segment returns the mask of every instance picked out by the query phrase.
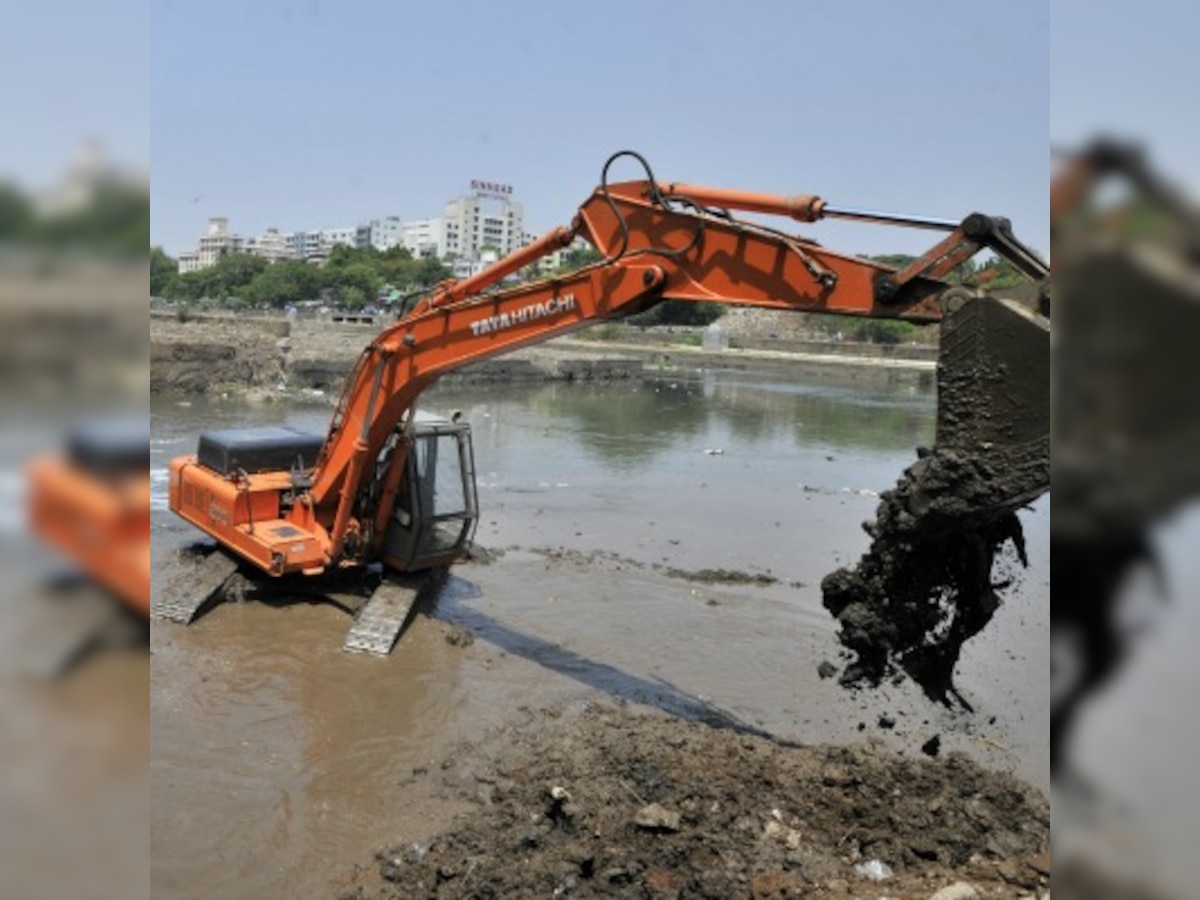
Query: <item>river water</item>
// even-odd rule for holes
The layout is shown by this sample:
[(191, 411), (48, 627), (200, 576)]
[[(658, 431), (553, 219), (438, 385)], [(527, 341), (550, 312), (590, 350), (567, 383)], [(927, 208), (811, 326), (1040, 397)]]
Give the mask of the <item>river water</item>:
[[(921, 444), (933, 442), (934, 396), (920, 388), (804, 383), (752, 372), (711, 373), (596, 386), (569, 384), (440, 387), (426, 395), (429, 411), (462, 410), (473, 426), (481, 510), (478, 543), (503, 553), (496, 561), (458, 566), (425, 618), (418, 617), (388, 660), (346, 655), (339, 649), (351, 620), (331, 605), (220, 604), (187, 628), (156, 622), (151, 637), (151, 882), (155, 897), (323, 896), (382, 845), (427, 834), (446, 811), (408, 790), (413, 774), (523, 708), (584, 702), (596, 692), (716, 721), (734, 721), (803, 743), (877, 741), (913, 755), (930, 736), (941, 734), (943, 751), (959, 750), (1047, 787), (1050, 566), (1048, 497), (1023, 515), (1031, 558), (990, 627), (965, 647), (957, 683), (976, 710), (971, 716), (934, 707), (908, 683), (854, 695), (816, 673), (820, 661), (839, 662), (833, 621), (821, 607), (820, 578), (837, 566), (854, 561), (868, 544), (860, 526)], [(174, 548), (198, 537), (165, 509), (168, 459), (194, 450), (200, 429), (278, 423), (323, 433), (330, 415), (329, 398), (260, 406), (159, 397), (152, 406), (153, 547), (156, 574)], [(715, 585), (690, 581), (670, 571), (708, 568), (771, 575), (773, 585)], [(451, 624), (476, 638), (468, 647), (445, 640)]]

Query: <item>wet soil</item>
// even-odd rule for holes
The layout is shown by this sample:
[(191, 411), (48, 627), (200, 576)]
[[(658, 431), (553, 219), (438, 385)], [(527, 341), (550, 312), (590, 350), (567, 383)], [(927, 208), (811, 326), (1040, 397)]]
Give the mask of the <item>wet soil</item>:
[(969, 302), (944, 322), (938, 372), (938, 440), (933, 450), (922, 449), (893, 489), (882, 494), (874, 522), (864, 525), (873, 542), (856, 567), (838, 569), (822, 580), (823, 604), (840, 622), (840, 639), (852, 660), (841, 678), (845, 685), (874, 685), (905, 672), (934, 700), (966, 704), (954, 687), (953, 674), (964, 643), (984, 629), (1000, 606), (1002, 593), (1028, 561), (1018, 511), (1050, 488), (1048, 321), (991, 298)]
[(157, 393), (172, 391), (187, 394), (221, 393), (225, 391), (274, 388), (286, 374), (286, 352), (276, 344), (280, 339), (276, 334), (254, 327), (244, 327), (235, 322), (218, 321), (182, 322), (153, 318), (150, 322), (150, 392)]
[[(683, 569), (656, 563), (647, 564), (633, 558), (609, 551), (595, 550), (584, 552), (561, 547), (522, 548), (514, 545), (502, 550), (488, 550), (477, 545), (471, 549), (472, 560), (486, 564), (503, 557), (506, 552), (526, 550), (554, 561), (567, 561), (578, 565), (589, 566), (600, 564), (613, 564), (618, 568), (649, 569), (667, 577), (707, 585), (756, 586), (763, 587), (778, 584), (780, 579), (769, 573), (753, 572), (730, 568), (704, 568), (693, 570)], [(804, 586), (799, 582), (790, 582), (795, 587)], [(676, 546), (681, 542), (674, 540), (668, 543)]]
[[(864, 897), (925, 898), (953, 881), (968, 881), (986, 896), (1019, 896), (1046, 888), (1049, 872), (1049, 804), (1043, 796), (1006, 775), (990, 773), (958, 753), (939, 761), (903, 759), (879, 745), (805, 747), (610, 703), (585, 703), (551, 711), (529, 711), (478, 743), (461, 746), (435, 766), (414, 768), (411, 779), (431, 795), (466, 804), (449, 827), (433, 835), (409, 835), (355, 875), (340, 896), (360, 900), (391, 898), (694, 897)], [(891, 873), (879, 884), (863, 873), (869, 863)]]
[(864, 526), (872, 538), (871, 546), (856, 566), (838, 569), (822, 580), (823, 604), (840, 622), (839, 640), (852, 660), (840, 678), (849, 686), (872, 686), (908, 674), (933, 700), (966, 704), (954, 686), (953, 674), (964, 644), (986, 626), (1002, 603), (1001, 594), (1028, 563), (1021, 523), (1009, 504), (1003, 467), (991, 465), (988, 457), (934, 449), (905, 471), (895, 488), (882, 494), (875, 521)]

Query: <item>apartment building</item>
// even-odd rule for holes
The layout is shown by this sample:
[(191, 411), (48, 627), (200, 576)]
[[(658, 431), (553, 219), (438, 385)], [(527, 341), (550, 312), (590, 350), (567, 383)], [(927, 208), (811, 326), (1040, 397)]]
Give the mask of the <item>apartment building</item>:
[(180, 253), (180, 272), (194, 271), (214, 265), (224, 253), (251, 253), (269, 260), (298, 259), (319, 262), (326, 260), (335, 246), (374, 248), (382, 252), (402, 245), (416, 258), (434, 257), (455, 262), (463, 271), (474, 271), (485, 260), (504, 256), (527, 244), (534, 237), (524, 230), (523, 206), (512, 199), (512, 187), (489, 182), (471, 181), (471, 194), (447, 202), (440, 217), (403, 221), (396, 215), (371, 220), (356, 227), (327, 228), (284, 233), (273, 227), (257, 238), (245, 239), (231, 232), (226, 217), (215, 217), (209, 220), (208, 230), (199, 240), (196, 250)]
[(415, 259), (431, 257), (444, 258), (451, 253), (458, 254), (457, 250), (451, 250), (446, 238), (444, 223), (441, 218), (428, 218), (403, 223), (401, 227), (401, 243)]
[(281, 233), (277, 228), (270, 228), (264, 233), (245, 242), (244, 251), (272, 262), (285, 259), (295, 258), (293, 251), (292, 242), (293, 235)]
[(442, 218), (445, 244), (445, 255), (451, 254), (475, 260), (484, 248), (495, 248), (502, 257), (520, 248), (525, 234), (522, 204), (498, 195), (480, 192), (474, 195), (460, 198), (446, 204)]
[(227, 217), (210, 217), (206, 231), (198, 240), (196, 250), (181, 253), (179, 257), (179, 270), (181, 274), (214, 266), (223, 254), (245, 252), (245, 239), (229, 230), (229, 222)]
[(371, 220), (367, 223), (358, 226), (356, 230), (356, 239), (355, 246), (361, 249), (370, 247), (382, 252), (392, 249), (403, 244), (403, 224), (398, 216), (389, 216), (384, 218)]

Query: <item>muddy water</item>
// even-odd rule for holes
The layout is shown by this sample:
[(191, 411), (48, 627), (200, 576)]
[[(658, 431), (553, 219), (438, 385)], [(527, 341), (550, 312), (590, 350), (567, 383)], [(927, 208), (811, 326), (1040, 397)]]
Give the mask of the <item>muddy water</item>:
[[(868, 541), (860, 526), (920, 444), (933, 440), (933, 397), (924, 392), (792, 383), (750, 372), (597, 387), (559, 385), (436, 390), (425, 405), (434, 411), (463, 410), (473, 425), (481, 504), (480, 544), (504, 552), (495, 562), (457, 567), (427, 619), (418, 619), (389, 660), (345, 656), (339, 649), (350, 620), (329, 606), (220, 605), (188, 628), (156, 624), (152, 636), (152, 881), (155, 897), (325, 895), (377, 846), (425, 836), (453, 810), (452, 798), (423, 795), (416, 785), (421, 769), (521, 706), (585, 702), (597, 692), (807, 743), (877, 738), (908, 754), (939, 733), (944, 751), (959, 749), (1045, 786), (1049, 603), (1048, 502), (1023, 515), (1032, 564), (989, 628), (966, 646), (956, 681), (977, 711), (969, 717), (936, 707), (909, 683), (854, 695), (816, 673), (823, 659), (840, 665), (833, 621), (821, 607), (821, 576), (857, 558)], [(324, 431), (328, 401), (292, 405), (180, 404), (167, 396), (151, 410), (156, 501), (151, 534), (157, 561), (194, 535), (165, 511), (165, 464), (175, 454), (191, 451), (200, 428), (274, 423)], [(778, 579), (767, 585), (715, 585), (670, 575), (667, 570), (729, 569)], [(474, 643), (462, 647), (445, 640), (451, 624), (474, 635)]]

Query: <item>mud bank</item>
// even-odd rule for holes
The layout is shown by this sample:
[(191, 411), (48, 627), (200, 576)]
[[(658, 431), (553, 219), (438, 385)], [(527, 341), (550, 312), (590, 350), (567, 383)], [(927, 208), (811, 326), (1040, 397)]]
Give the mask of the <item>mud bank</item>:
[[(262, 395), (307, 389), (337, 394), (361, 352), (375, 334), (374, 327), (330, 323), (227, 317), (205, 317), (183, 321), (160, 315), (150, 318), (151, 392), (160, 393)], [(570, 381), (589, 382), (637, 378), (648, 372), (722, 370), (784, 371), (803, 377), (836, 377), (839, 381), (872, 384), (907, 384), (924, 387), (933, 383), (933, 362), (923, 359), (851, 356), (835, 353), (746, 350), (708, 351), (695, 347), (659, 342), (628, 344), (564, 338), (470, 365), (442, 377), (442, 383), (504, 383)]]
[(255, 320), (243, 321), (220, 319), (180, 322), (152, 317), (150, 321), (150, 389), (152, 393), (176, 392), (186, 394), (217, 393), (232, 389), (240, 390), (276, 388), (287, 372), (287, 336), (279, 334), (280, 326), (289, 323), (272, 321), (262, 325)]
[(463, 813), (443, 832), (422, 836), (412, 823), (397, 823), (398, 839), (352, 877), (341, 895), (345, 900), (396, 898), (687, 897), (725, 898), (860, 897), (927, 898), (948, 885), (967, 881), (983, 896), (1020, 897), (1049, 889), (1049, 804), (1043, 796), (1008, 776), (989, 773), (959, 754), (930, 760), (903, 760), (873, 744), (851, 747), (783, 745), (761, 736), (668, 717), (622, 704), (600, 703), (547, 712), (531, 712), (477, 744), (462, 747), (435, 766), (415, 768), (409, 780), (434, 796), (463, 805)]

